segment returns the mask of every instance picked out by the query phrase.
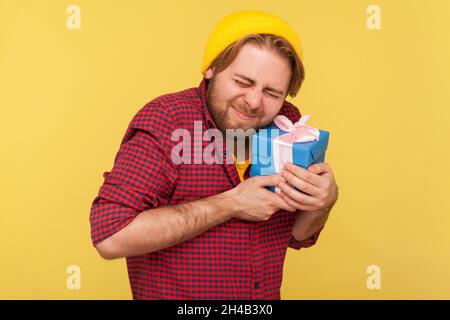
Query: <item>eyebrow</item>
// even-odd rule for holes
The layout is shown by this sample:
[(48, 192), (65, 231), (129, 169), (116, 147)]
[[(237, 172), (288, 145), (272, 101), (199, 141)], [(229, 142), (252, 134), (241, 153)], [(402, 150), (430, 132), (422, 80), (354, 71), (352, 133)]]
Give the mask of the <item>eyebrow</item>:
[[(240, 74), (234, 73), (234, 75), (239, 77), (249, 82), (253, 85), (257, 82), (255, 80), (248, 77), (244, 75)], [(284, 96), (284, 92), (280, 90), (270, 87), (265, 87), (268, 91), (272, 91), (273, 92), (281, 95)]]

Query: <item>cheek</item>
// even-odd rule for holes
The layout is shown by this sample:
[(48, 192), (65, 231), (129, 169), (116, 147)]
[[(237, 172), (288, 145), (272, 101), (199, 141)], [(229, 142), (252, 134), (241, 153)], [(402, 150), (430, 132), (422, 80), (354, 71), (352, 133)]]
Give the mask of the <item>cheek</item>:
[(243, 104), (244, 102), (245, 91), (243, 89), (237, 88), (229, 88), (227, 92), (226, 93), (227, 101), (233, 103)]
[(225, 80), (227, 79), (217, 78), (214, 83), (214, 88), (215, 98), (216, 102), (219, 102), (222, 107), (225, 105), (229, 105), (230, 102), (234, 100), (236, 96), (238, 96), (239, 92), (237, 92), (233, 85), (232, 85)]
[(264, 120), (271, 122), (278, 114), (282, 106), (283, 105), (278, 102), (275, 102), (271, 99), (264, 102)]

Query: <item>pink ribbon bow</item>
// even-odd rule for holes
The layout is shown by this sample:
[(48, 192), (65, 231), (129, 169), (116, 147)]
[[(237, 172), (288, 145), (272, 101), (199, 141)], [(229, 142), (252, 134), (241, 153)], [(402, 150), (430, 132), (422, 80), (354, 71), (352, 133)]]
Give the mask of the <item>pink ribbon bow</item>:
[(294, 124), (293, 125), (292, 121), (285, 116), (281, 115), (277, 115), (274, 120), (275, 125), (287, 133), (279, 137), (279, 140), (289, 143), (309, 142), (314, 140), (318, 141), (320, 136), (320, 131), (316, 128), (311, 127), (305, 124), (312, 117), (309, 115), (305, 115), (300, 118), (299, 121)]

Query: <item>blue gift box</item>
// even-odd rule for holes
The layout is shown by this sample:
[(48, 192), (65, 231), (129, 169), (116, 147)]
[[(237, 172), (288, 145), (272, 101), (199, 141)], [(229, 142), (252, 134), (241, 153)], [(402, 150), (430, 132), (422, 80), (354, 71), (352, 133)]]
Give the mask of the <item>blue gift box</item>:
[[(252, 142), (251, 163), (250, 176), (265, 176), (277, 174), (273, 152), (273, 140), (286, 133), (288, 133), (278, 128), (274, 123), (268, 127), (261, 129), (253, 135)], [(320, 134), (318, 141), (294, 143), (292, 145), (292, 163), (293, 163), (306, 169), (314, 163), (324, 162), (325, 158), (325, 152), (327, 148), (329, 139), (329, 132), (327, 131), (319, 130)], [(275, 191), (275, 187), (268, 187), (268, 190)]]

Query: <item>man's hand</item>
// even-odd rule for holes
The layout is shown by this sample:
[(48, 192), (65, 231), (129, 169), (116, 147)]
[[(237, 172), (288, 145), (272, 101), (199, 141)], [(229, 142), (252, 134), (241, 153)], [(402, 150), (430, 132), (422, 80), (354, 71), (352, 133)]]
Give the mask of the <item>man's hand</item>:
[[(307, 170), (291, 163), (286, 163), (281, 173), (281, 177), (286, 181), (279, 182), (280, 194), (283, 200), (292, 207), (302, 211), (314, 211), (318, 212), (329, 211), (337, 200), (338, 196), (338, 189), (331, 167), (326, 163), (317, 163), (310, 166)], [(301, 192), (293, 188), (294, 187), (302, 191)], [(292, 185), (293, 187), (289, 186), (288, 184)]]
[(296, 212), (296, 209), (288, 204), (277, 194), (266, 189), (265, 186), (279, 186), (283, 179), (278, 175), (273, 175), (271, 176), (258, 176), (252, 177), (243, 181), (233, 189), (231, 189), (230, 206), (234, 210), (233, 217), (236, 218), (251, 221), (266, 221), (275, 213), (279, 210), (282, 209), (292, 212)]

